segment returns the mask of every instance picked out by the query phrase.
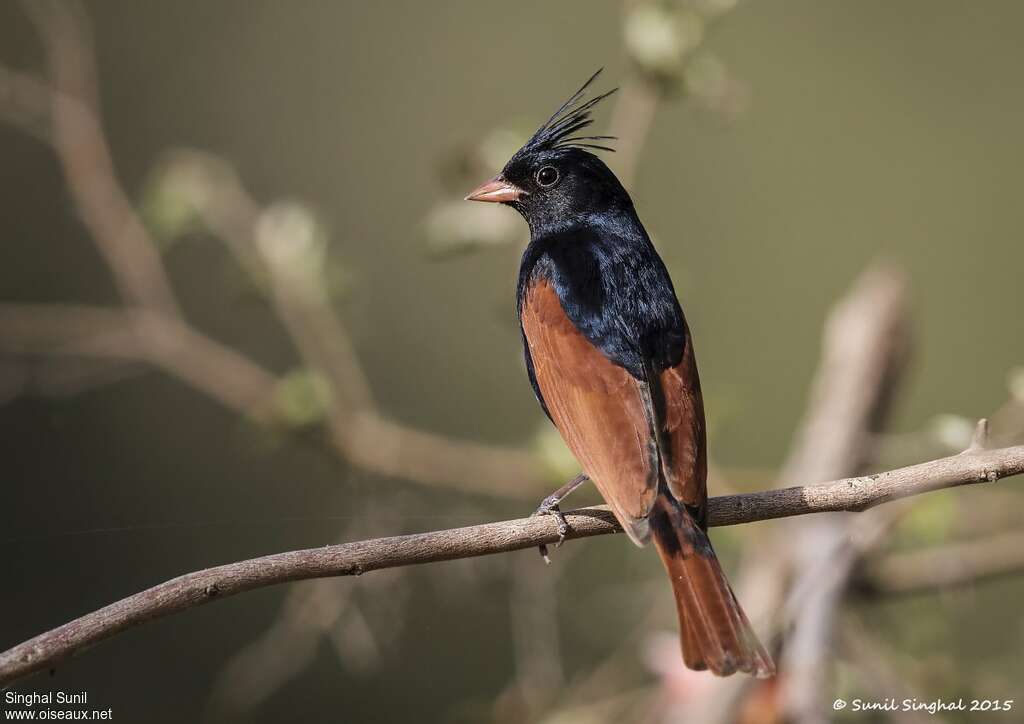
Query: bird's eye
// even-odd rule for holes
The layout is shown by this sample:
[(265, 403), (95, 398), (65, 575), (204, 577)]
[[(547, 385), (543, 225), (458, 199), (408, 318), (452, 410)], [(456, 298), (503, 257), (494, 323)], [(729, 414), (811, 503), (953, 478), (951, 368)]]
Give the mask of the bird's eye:
[(544, 166), (536, 173), (536, 179), (538, 184), (543, 187), (551, 187), (558, 181), (559, 175), (558, 170), (551, 166)]

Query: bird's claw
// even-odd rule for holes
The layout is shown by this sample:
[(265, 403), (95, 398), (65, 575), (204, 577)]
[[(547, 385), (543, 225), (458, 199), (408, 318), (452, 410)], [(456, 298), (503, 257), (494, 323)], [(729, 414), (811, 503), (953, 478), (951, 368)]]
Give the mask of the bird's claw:
[[(546, 498), (534, 513), (533, 516), (538, 516), (549, 515), (555, 518), (559, 537), (555, 547), (560, 547), (564, 542), (570, 530), (568, 523), (564, 515), (560, 509), (557, 501), (551, 498)], [(538, 547), (540, 554), (547, 564), (551, 563), (548, 553), (548, 549), (546, 544), (542, 544)]]

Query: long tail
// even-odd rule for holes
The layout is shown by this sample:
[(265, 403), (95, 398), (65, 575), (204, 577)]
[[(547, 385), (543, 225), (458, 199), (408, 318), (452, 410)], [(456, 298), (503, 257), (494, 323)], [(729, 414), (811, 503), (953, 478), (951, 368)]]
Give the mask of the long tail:
[(683, 659), (688, 668), (708, 671), (724, 677), (740, 671), (762, 678), (775, 674), (774, 663), (757, 638), (729, 585), (706, 534), (686, 509), (662, 491), (655, 502), (649, 519), (656, 548), (671, 579), (679, 617)]

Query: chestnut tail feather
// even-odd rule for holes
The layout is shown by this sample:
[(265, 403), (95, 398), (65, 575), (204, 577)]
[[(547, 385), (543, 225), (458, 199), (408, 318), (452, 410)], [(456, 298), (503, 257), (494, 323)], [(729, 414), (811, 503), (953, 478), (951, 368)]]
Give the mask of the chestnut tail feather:
[(705, 532), (688, 511), (663, 490), (659, 494), (651, 513), (650, 520), (655, 546), (671, 579), (678, 612), (683, 659), (687, 667), (697, 670), (708, 670), (719, 676), (727, 676), (740, 671), (762, 678), (774, 675), (775, 667), (772, 659), (757, 639), (726, 578)]

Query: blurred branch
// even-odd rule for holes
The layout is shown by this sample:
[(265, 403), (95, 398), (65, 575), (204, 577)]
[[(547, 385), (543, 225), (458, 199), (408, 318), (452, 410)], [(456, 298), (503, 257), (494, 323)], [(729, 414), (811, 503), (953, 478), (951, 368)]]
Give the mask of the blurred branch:
[[(294, 587), (290, 590), (276, 619), (228, 660), (212, 685), (208, 705), (212, 719), (248, 718), (266, 701), (293, 680), (317, 658), (325, 641), (329, 642), (347, 669), (365, 673), (379, 664), (383, 648), (393, 645), (403, 626), (401, 611), (410, 583), (401, 575), (380, 575), (368, 580), (358, 588), (344, 584), (340, 579), (320, 579), (308, 586)], [(381, 525), (380, 515), (401, 505), (401, 501), (392, 500), (386, 504), (375, 502), (361, 511), (339, 538), (358, 538)], [(375, 632), (367, 619), (371, 610), (377, 619), (387, 622)]]
[(993, 535), (982, 539), (930, 547), (920, 550), (889, 554), (866, 565), (858, 584), (866, 593), (874, 595), (903, 595), (929, 593), (972, 584), (999, 577), (1024, 573), (1024, 532), (1013, 531)]
[(38, 140), (48, 143), (52, 140), (48, 130), (49, 124), (49, 90), (43, 81), (31, 75), (0, 66), (0, 119), (20, 129)]
[[(558, 542), (556, 522), (548, 517), (533, 517), (434, 532), (369, 540), (277, 554), (201, 570), (158, 585), (49, 631), (0, 654), (0, 686), (41, 669), (49, 668), (86, 647), (136, 625), (249, 590), (291, 581), (337, 576), (359, 575), (375, 570), (494, 554)], [(731, 525), (789, 516), (838, 510), (861, 511), (889, 501), (943, 488), (997, 480), (1024, 472), (1024, 446), (989, 450), (969, 450), (954, 456), (869, 476), (836, 481), (827, 484), (713, 498), (709, 502), (709, 525)], [(573, 539), (619, 532), (619, 527), (605, 505), (566, 513)]]
[[(870, 458), (871, 429), (882, 424), (899, 370), (906, 359), (907, 339), (906, 281), (902, 274), (884, 265), (874, 265), (862, 274), (829, 314), (825, 324), (820, 361), (804, 418), (795, 436), (782, 479), (822, 481), (857, 474)], [(879, 528), (867, 525), (860, 536), (852, 536), (840, 517), (824, 516), (807, 521), (798, 521), (757, 541), (744, 558), (735, 590), (764, 641), (774, 641), (776, 651), (782, 651), (778, 688), (769, 697), (774, 703), (784, 698), (788, 690), (820, 685), (801, 678), (800, 674), (825, 677), (824, 664), (812, 670), (786, 652), (793, 637), (806, 637), (815, 658), (827, 645), (831, 629), (832, 606), (838, 603), (845, 575), (833, 577), (833, 562), (845, 571), (847, 563), (857, 559), (858, 546), (870, 540)], [(735, 721), (740, 700), (747, 696), (745, 707), (765, 693), (764, 684), (741, 679), (716, 680), (713, 687), (686, 709), (689, 719), (706, 724)], [(787, 607), (787, 600), (809, 605), (806, 611), (790, 604), (792, 629), (778, 611)]]
[(324, 234), (314, 214), (300, 203), (279, 202), (263, 207), (248, 193), (235, 171), (224, 161), (211, 154), (192, 150), (179, 150), (170, 154), (160, 166), (157, 186), (164, 186), (164, 194), (186, 200), (186, 204), (227, 247), (241, 266), (254, 278), (266, 282), (271, 301), (302, 357), (332, 380), (341, 397), (340, 401), (352, 408), (369, 409), (374, 407), (373, 392), (355, 351), (350, 335), (330, 304), (330, 292), (324, 270), (326, 249)]
[(193, 330), (178, 318), (155, 312), (80, 306), (52, 305), (2, 305), (0, 309), (0, 352), (22, 355), (143, 361), (160, 368), (230, 408), (262, 421), (269, 422), (275, 417), (272, 405), (275, 379), (270, 373), (236, 352)]
[[(569, 569), (563, 556), (562, 565), (538, 575), (537, 560), (532, 556), (516, 556), (509, 559), (509, 572), (511, 579), (511, 591), (508, 603), (512, 635), (514, 675), (501, 693), (495, 697), (493, 723), (539, 721), (542, 713), (556, 701), (561, 702), (565, 696), (566, 683), (562, 652), (557, 590), (560, 579)], [(566, 553), (580, 552), (582, 548), (576, 547)]]
[[(844, 649), (856, 665), (858, 673), (877, 699), (882, 700), (888, 699), (900, 701), (907, 699), (921, 700), (922, 696), (907, 678), (905, 672), (900, 671), (891, 663), (893, 658), (892, 653), (880, 642), (876, 640), (861, 626), (851, 621), (847, 621), (838, 629)], [(902, 724), (923, 724), (927, 722), (941, 724), (946, 721), (943, 717), (916, 711), (889, 711), (888, 713), (892, 721)]]
[(612, 113), (609, 133), (617, 138), (616, 147), (617, 151), (613, 158), (609, 160), (622, 184), (627, 188), (631, 188), (634, 183), (641, 153), (653, 123), (660, 99), (661, 93), (651, 80), (637, 71), (628, 76), (622, 85)]
[(629, 64), (629, 71), (622, 83), (610, 122), (610, 134), (617, 138), (616, 154), (608, 161), (627, 190), (635, 183), (640, 158), (653, 125), (656, 113), (663, 100), (671, 96), (681, 96), (695, 100), (711, 110), (735, 114), (738, 109), (737, 83), (731, 80), (725, 66), (706, 49), (706, 40), (721, 19), (734, 9), (736, 2), (691, 4), (685, 6), (636, 0), (626, 0), (623, 9), (624, 50)]
[[(812, 386), (809, 404), (782, 474), (784, 480), (821, 480), (858, 473), (874, 458), (876, 435), (887, 419), (896, 385), (908, 359), (909, 343), (906, 279), (891, 267), (876, 265), (860, 276), (851, 292), (829, 313), (823, 336), (821, 361)], [(889, 531), (902, 511), (894, 508), (866, 520), (853, 521), (840, 516), (812, 520), (787, 533), (784, 556), (795, 576), (790, 588), (787, 607), (792, 626), (782, 648), (780, 668), (786, 672), (780, 694), (784, 715), (795, 724), (815, 724), (826, 721), (824, 703), (837, 616), (848, 581), (861, 557)]]
[[(256, 362), (201, 333), (183, 319), (154, 239), (135, 212), (118, 180), (98, 113), (94, 56), (88, 22), (81, 3), (43, 0), (22, 3), (44, 42), (50, 75), (46, 83), (0, 66), (0, 120), (9, 120), (28, 132), (37, 132), (37, 118), (49, 116), (49, 137), (76, 208), (113, 275), (126, 307), (119, 309), (61, 306), (12, 306), (0, 310), (0, 347), (16, 354), (72, 358), (145, 360), (230, 408), (264, 423), (285, 423), (277, 402), (283, 381)], [(527, 450), (457, 440), (405, 426), (384, 417), (373, 408), (370, 390), (356, 359), (347, 333), (324, 299), (311, 300), (274, 260), (254, 253), (240, 259), (244, 265), (266, 261), (275, 301), (304, 361), (336, 383), (342, 398), (332, 401), (326, 421), (326, 441), (349, 463), (378, 474), (479, 493), (525, 496), (547, 491), (548, 480)], [(238, 187), (232, 220), (247, 238), (231, 237), (237, 244), (248, 243), (260, 228), (268, 246), (278, 249), (295, 241), (295, 228), (280, 206), (261, 210)]]
[(353, 588), (334, 585), (338, 581), (324, 580), (309, 589), (294, 589), (284, 601), (282, 615), (229, 661), (214, 684), (208, 705), (212, 712), (221, 716), (248, 717), (282, 686), (296, 678), (319, 653), (322, 637), (339, 623), (340, 619), (354, 607), (352, 600)]
[[(225, 405), (257, 421), (272, 424), (282, 421), (276, 402), (279, 379), (252, 360), (198, 332), (179, 319), (161, 313), (97, 307), (54, 305), (0, 305), (0, 353), (34, 356), (129, 359), (150, 363)], [(374, 412), (358, 410), (346, 417), (344, 425), (331, 425), (326, 440), (349, 463), (378, 474), (477, 493), (507, 496), (529, 496), (546, 489), (547, 482), (530, 454), (522, 450), (453, 439), (398, 424)]]
[(813, 383), (807, 412), (795, 437), (794, 447), (781, 473), (783, 480), (824, 480), (856, 473), (873, 457), (874, 437), (871, 433), (879, 426), (889, 409), (896, 380), (907, 360), (909, 344), (905, 276), (887, 265), (875, 264), (859, 277), (850, 291), (831, 311), (825, 324), (820, 365)]
[(94, 56), (84, 11), (78, 3), (40, 0), (22, 3), (25, 11), (36, 27), (43, 41), (49, 66), (51, 91), (49, 95), (52, 141), (69, 189), (84, 222), (111, 271), (125, 300), (173, 316), (180, 314), (177, 303), (157, 250), (119, 183), (97, 108)]

